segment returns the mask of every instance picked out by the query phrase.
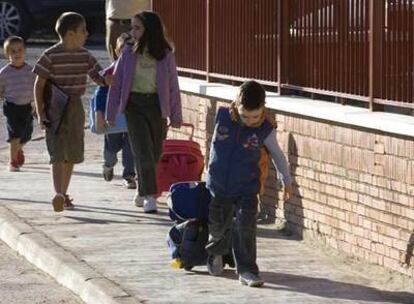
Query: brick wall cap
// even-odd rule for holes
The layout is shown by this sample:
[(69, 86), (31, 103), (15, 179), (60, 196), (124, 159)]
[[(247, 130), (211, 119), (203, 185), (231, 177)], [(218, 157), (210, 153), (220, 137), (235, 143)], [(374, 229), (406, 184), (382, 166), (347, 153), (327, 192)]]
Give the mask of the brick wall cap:
[[(414, 139), (414, 116), (380, 112), (372, 112), (368, 109), (338, 104), (317, 100), (313, 100), (297, 96), (279, 96), (273, 92), (267, 92), (267, 107), (273, 109), (285, 112), (342, 124), (364, 128), (398, 135), (407, 136)], [(212, 97), (219, 99), (233, 101), (237, 93), (237, 87), (218, 83), (210, 83), (200, 80), (192, 79), (184, 77), (179, 77), (180, 89), (185, 92)]]

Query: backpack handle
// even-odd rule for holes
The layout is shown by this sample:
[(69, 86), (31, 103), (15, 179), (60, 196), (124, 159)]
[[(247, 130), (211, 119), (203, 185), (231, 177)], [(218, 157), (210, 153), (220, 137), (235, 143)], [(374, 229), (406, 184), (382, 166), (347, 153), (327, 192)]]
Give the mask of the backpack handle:
[[(192, 141), (193, 139), (195, 127), (194, 126), (192, 123), (188, 123), (184, 122), (181, 125), (181, 127), (190, 127), (191, 129), (191, 133), (189, 137), (189, 141), (190, 140)], [(169, 127), (172, 125), (170, 124), (169, 123), (167, 127)]]

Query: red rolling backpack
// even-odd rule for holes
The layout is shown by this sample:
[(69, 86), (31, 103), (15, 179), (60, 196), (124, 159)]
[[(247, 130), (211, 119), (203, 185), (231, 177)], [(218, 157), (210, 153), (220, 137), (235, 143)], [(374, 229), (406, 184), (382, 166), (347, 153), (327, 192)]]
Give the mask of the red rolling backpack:
[(163, 150), (157, 169), (157, 183), (159, 192), (169, 191), (171, 185), (178, 182), (189, 181), (200, 181), (204, 166), (204, 157), (201, 152), (199, 143), (193, 141), (194, 129), (194, 124), (183, 123), (182, 126), (192, 127), (192, 131), (188, 140), (178, 139), (166, 139), (163, 144)]

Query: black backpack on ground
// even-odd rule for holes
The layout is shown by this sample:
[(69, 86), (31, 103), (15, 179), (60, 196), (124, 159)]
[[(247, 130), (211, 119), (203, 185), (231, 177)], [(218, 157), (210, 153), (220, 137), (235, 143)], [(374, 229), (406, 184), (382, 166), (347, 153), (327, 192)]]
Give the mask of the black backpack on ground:
[(207, 260), (207, 252), (205, 249), (208, 239), (208, 228), (207, 224), (196, 219), (191, 219), (175, 225), (171, 228), (167, 237), (167, 242), (170, 248), (173, 260), (171, 264), (174, 268), (183, 268), (190, 271), (194, 266), (205, 265)]
[[(205, 182), (183, 182), (174, 184), (170, 187), (170, 195), (168, 201), (170, 218), (176, 222), (171, 228), (167, 235), (166, 239), (172, 258), (171, 266), (174, 268), (183, 268), (190, 271), (194, 266), (201, 266), (206, 265), (208, 255), (205, 247), (208, 241), (208, 205), (211, 199), (211, 195), (205, 187)], [(223, 257), (223, 262), (234, 268), (234, 260), (231, 252), (228, 256)]]

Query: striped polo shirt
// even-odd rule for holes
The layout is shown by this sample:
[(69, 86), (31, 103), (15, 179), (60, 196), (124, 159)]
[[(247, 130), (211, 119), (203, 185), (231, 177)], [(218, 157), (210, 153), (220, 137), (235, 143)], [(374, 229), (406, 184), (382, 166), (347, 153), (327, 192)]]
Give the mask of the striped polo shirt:
[(50, 79), (69, 95), (75, 95), (79, 96), (85, 94), (88, 74), (92, 80), (93, 80), (99, 84), (103, 84), (103, 77), (98, 73), (102, 68), (94, 57), (84, 47), (76, 50), (65, 50), (61, 43), (58, 43), (53, 46), (43, 52), (43, 53), (33, 68), (33, 72), (39, 76), (46, 79)]
[(0, 69), (0, 97), (8, 102), (10, 102), (19, 105), (24, 105), (28, 104), (34, 100), (33, 89), (35, 76), (32, 72), (32, 67), (26, 63), (21, 67), (17, 68), (9, 64)]

